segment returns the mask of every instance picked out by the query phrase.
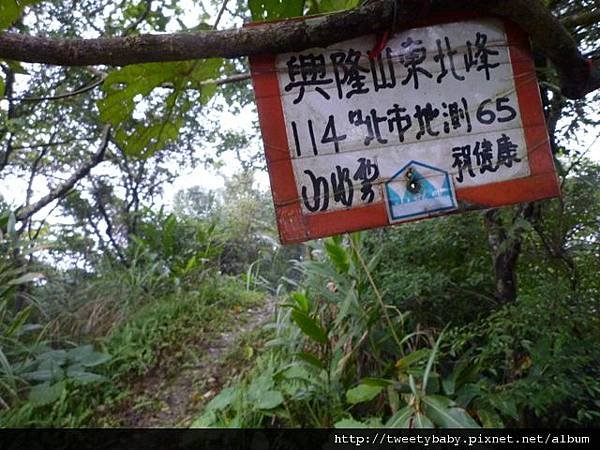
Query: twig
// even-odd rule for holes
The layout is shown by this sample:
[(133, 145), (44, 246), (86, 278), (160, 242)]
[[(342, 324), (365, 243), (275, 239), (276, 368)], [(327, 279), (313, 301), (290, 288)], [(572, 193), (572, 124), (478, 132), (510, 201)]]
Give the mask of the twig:
[(49, 100), (58, 100), (67, 98), (79, 95), (90, 91), (102, 84), (103, 84), (106, 79), (107, 75), (105, 74), (97, 80), (89, 85), (83, 87), (74, 91), (54, 96), (27, 97), (0, 97), (0, 100), (18, 101), (27, 102), (37, 102)]

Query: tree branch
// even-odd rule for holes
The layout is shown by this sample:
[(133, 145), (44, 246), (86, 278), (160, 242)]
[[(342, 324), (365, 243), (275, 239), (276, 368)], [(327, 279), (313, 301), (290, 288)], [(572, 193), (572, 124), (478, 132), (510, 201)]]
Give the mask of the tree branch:
[(51, 100), (51, 101), (63, 99), (83, 94), (92, 90), (104, 83), (107, 76), (107, 73), (101, 77), (90, 84), (82, 87), (74, 91), (69, 92), (53, 96), (29, 97), (0, 97), (0, 100), (18, 101), (27, 102), (37, 102)]
[(63, 39), (29, 36), (17, 33), (0, 33), (0, 58), (29, 62), (70, 66), (93, 65), (108, 65), (119, 66), (140, 63), (184, 60), (216, 57), (235, 58), (252, 55), (296, 51), (326, 46), (342, 40), (389, 29), (393, 22), (398, 30), (410, 28), (416, 20), (428, 14), (475, 10), (487, 14), (495, 14), (514, 21), (529, 33), (534, 42), (554, 64), (560, 75), (563, 93), (567, 98), (579, 98), (600, 87), (600, 60), (596, 59), (590, 65), (579, 51), (573, 38), (566, 29), (539, 0), (429, 0), (429, 8), (423, 8), (424, 0), (404, 0), (395, 7), (393, 1), (380, 0), (367, 3), (358, 8), (328, 15), (260, 25), (239, 29), (205, 31), (196, 33), (152, 34), (122, 37), (87, 39)]
[(563, 18), (560, 22), (567, 28), (571, 28), (581, 26), (588, 26), (596, 24), (600, 21), (600, 7), (599, 7), (591, 11), (588, 11), (571, 15)]
[(110, 133), (110, 125), (104, 127), (100, 146), (98, 150), (87, 163), (82, 166), (74, 173), (61, 185), (53, 189), (46, 195), (34, 203), (18, 209), (15, 214), (18, 221), (24, 221), (28, 219), (34, 214), (58, 198), (62, 197), (66, 194), (74, 187), (76, 183), (89, 174), (92, 168), (99, 164), (103, 160), (108, 144)]

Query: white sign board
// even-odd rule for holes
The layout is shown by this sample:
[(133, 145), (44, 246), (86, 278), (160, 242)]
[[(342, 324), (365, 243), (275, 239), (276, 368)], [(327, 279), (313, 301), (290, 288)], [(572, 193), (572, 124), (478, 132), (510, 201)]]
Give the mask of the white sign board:
[[(516, 52), (510, 47), (505, 24), (497, 19), (478, 19), (451, 23), (442, 23), (400, 32), (392, 36), (380, 52), (372, 51), (379, 43), (374, 35), (342, 42), (327, 48), (277, 55), (273, 60), (285, 137), (280, 143), (286, 148), (275, 148), (271, 132), (264, 130), (277, 124), (271, 108), (260, 95), (265, 86), (255, 79), (255, 85), (270, 170), (283, 170), (279, 160), (285, 159), (290, 164), (296, 195), (280, 204), (274, 191), (276, 206), (286, 207), (293, 200), (299, 204), (301, 218), (377, 205), (384, 206), (388, 224), (450, 212), (460, 208), (460, 190), (530, 177), (532, 170), (529, 160), (532, 149), (528, 145), (512, 58)], [(326, 227), (313, 230), (305, 223), (304, 234), (307, 238), (330, 233)], [(535, 73), (523, 73), (529, 80), (537, 88)], [(539, 145), (548, 153), (547, 137)], [(253, 61), (254, 78), (259, 74)], [(282, 232), (282, 240), (303, 240), (298, 238), (287, 239)], [(272, 182), (280, 178), (272, 173)]]

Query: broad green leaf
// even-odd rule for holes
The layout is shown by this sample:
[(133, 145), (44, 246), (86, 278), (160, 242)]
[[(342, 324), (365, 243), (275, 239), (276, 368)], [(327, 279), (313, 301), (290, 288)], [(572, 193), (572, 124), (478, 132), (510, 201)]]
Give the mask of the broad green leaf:
[(326, 252), (329, 258), (336, 268), (340, 273), (345, 274), (348, 272), (350, 265), (348, 254), (342, 245), (336, 242), (332, 239), (328, 238), (329, 239), (325, 239), (324, 244)]
[(217, 419), (216, 415), (214, 411), (208, 411), (193, 421), (189, 428), (206, 428), (210, 427), (214, 425)]
[(33, 4), (39, 0), (0, 0), (0, 30), (3, 30), (9, 27), (20, 17), (22, 13), (24, 8)]
[[(210, 82), (218, 77), (224, 60), (215, 58), (206, 60), (160, 63), (152, 63), (126, 66), (109, 74), (102, 87), (105, 96), (97, 102), (101, 119), (116, 128), (115, 139), (128, 155), (148, 157), (178, 138), (180, 129), (184, 122), (183, 115), (190, 109), (193, 100), (204, 104), (215, 94), (216, 86)], [(190, 96), (193, 90), (200, 92), (200, 99)], [(136, 112), (136, 105), (141, 108)]]
[(412, 429), (421, 428), (435, 428), (434, 424), (432, 423), (430, 419), (426, 417), (423, 413), (419, 412), (415, 412), (410, 415), (403, 415), (404, 422), (397, 421), (397, 427), (400, 428)]
[(334, 424), (334, 428), (368, 428), (368, 425), (366, 423), (356, 420), (352, 418), (347, 418), (339, 421)]
[(392, 380), (384, 379), (380, 378), (368, 377), (362, 379), (361, 382), (362, 385), (377, 386), (384, 387), (391, 386), (392, 386), (396, 383)]
[(227, 407), (237, 399), (239, 395), (239, 389), (233, 387), (229, 387), (224, 389), (207, 404), (204, 411), (215, 411), (224, 409)]
[(48, 382), (47, 382), (33, 386), (29, 393), (29, 401), (35, 406), (43, 406), (52, 403), (60, 398), (66, 386), (64, 381), (61, 381), (52, 385)]
[(361, 384), (349, 390), (346, 393), (346, 399), (348, 403), (352, 404), (356, 404), (372, 400), (374, 398), (382, 391), (383, 387), (364, 384)]
[(254, 403), (258, 402), (266, 392), (273, 390), (274, 385), (273, 372), (268, 370), (252, 380), (252, 382), (248, 388), (248, 400)]
[(453, 373), (452, 375), (446, 378), (442, 379), (442, 385), (444, 393), (448, 395), (453, 395), (455, 392), (456, 382), (456, 378)]
[(519, 416), (515, 400), (507, 397), (503, 395), (491, 395), (488, 399), (492, 406), (502, 413), (515, 419), (518, 420)]
[(404, 426), (409, 418), (411, 417), (414, 411), (411, 406), (407, 406), (397, 412), (389, 419), (385, 425), (385, 427), (392, 428), (400, 428)]
[(42, 369), (31, 372), (24, 373), (21, 375), (23, 379), (34, 381), (53, 381), (60, 380), (64, 378), (64, 371), (58, 366), (53, 369)]
[(287, 380), (304, 380), (309, 382), (313, 380), (311, 376), (307, 370), (302, 365), (298, 364), (294, 364), (281, 372), (282, 377)]
[(134, 126), (132, 130), (127, 130), (123, 128), (118, 129), (115, 134), (115, 138), (120, 144), (128, 155), (146, 158), (151, 156), (162, 148), (167, 144), (174, 141), (178, 138), (183, 122), (181, 115), (184, 111), (175, 111), (178, 109), (177, 100), (179, 97), (179, 92), (174, 92), (168, 96), (165, 102), (166, 110), (159, 118), (150, 118), (150, 124), (143, 123), (139, 123)]
[(296, 354), (297, 357), (302, 360), (315, 367), (319, 369), (325, 369), (325, 366), (323, 362), (316, 356), (310, 353), (306, 352), (301, 352)]
[(475, 421), (465, 410), (454, 406), (452, 401), (444, 397), (431, 395), (422, 398), (422, 399), (427, 415), (437, 426), (445, 428), (479, 428), (479, 425)]
[(23, 67), (22, 63), (16, 61), (8, 60), (10, 61), (5, 61), (5, 62), (14, 74), (20, 74), (29, 75), (29, 72)]
[(252, 16), (252, 21), (267, 21), (283, 19), (300, 16), (302, 16), (304, 8), (305, 0), (249, 0), (248, 3)]
[(431, 350), (425, 348), (413, 352), (404, 357), (397, 361), (395, 365), (399, 372), (405, 372), (407, 368), (411, 367), (412, 365), (421, 361), (429, 357)]
[(304, 293), (300, 292), (294, 292), (290, 295), (295, 302), (297, 306), (301, 311), (305, 313), (309, 313), (310, 311), (310, 302), (306, 295)]
[(480, 384), (469, 383), (461, 387), (456, 393), (455, 399), (458, 404), (466, 408), (472, 400), (482, 394), (482, 389)]
[(37, 360), (41, 362), (45, 360), (51, 360), (55, 362), (60, 365), (64, 364), (67, 359), (67, 352), (64, 350), (50, 350), (45, 352), (38, 355)]
[(488, 428), (504, 428), (504, 424), (499, 414), (491, 408), (479, 408), (477, 411), (479, 417), (482, 423), (483, 427)]
[(106, 363), (112, 359), (111, 355), (105, 353), (99, 352), (95, 352), (92, 345), (84, 345), (69, 350), (67, 353), (69, 360), (77, 363), (83, 366), (88, 367), (94, 367)]
[(4, 96), (5, 88), (5, 82), (3, 78), (1, 76), (0, 79), (0, 97)]
[(318, 13), (325, 13), (337, 11), (354, 8), (359, 4), (360, 0), (321, 0), (318, 7)]
[(80, 365), (73, 365), (68, 367), (66, 372), (66, 376), (70, 379), (82, 384), (85, 384), (101, 382), (107, 380), (104, 376), (86, 371), (84, 367)]
[(293, 310), (291, 314), (292, 320), (299, 326), (303, 333), (315, 341), (324, 345), (327, 341), (327, 333), (320, 325), (316, 320), (310, 317), (306, 314), (298, 310)]
[(283, 403), (284, 400), (282, 395), (279, 391), (271, 390), (262, 394), (257, 404), (257, 409), (267, 410), (275, 408)]
[(418, 412), (412, 417), (413, 421), (412, 424), (413, 428), (434, 428), (434, 425), (430, 419), (423, 414), (419, 412)]

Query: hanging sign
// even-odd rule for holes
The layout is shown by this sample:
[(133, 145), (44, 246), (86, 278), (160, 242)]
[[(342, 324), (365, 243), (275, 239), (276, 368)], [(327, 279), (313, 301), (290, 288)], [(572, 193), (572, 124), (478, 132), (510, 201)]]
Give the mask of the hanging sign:
[(250, 58), (252, 75), (280, 236), (282, 243), (299, 242), (325, 236), (473, 209), (495, 207), (553, 197), (559, 194), (528, 37), (513, 24), (500, 19), (462, 16), (454, 19), (430, 21), (422, 26), (396, 33), (382, 46), (375, 36), (367, 36), (300, 52)]

